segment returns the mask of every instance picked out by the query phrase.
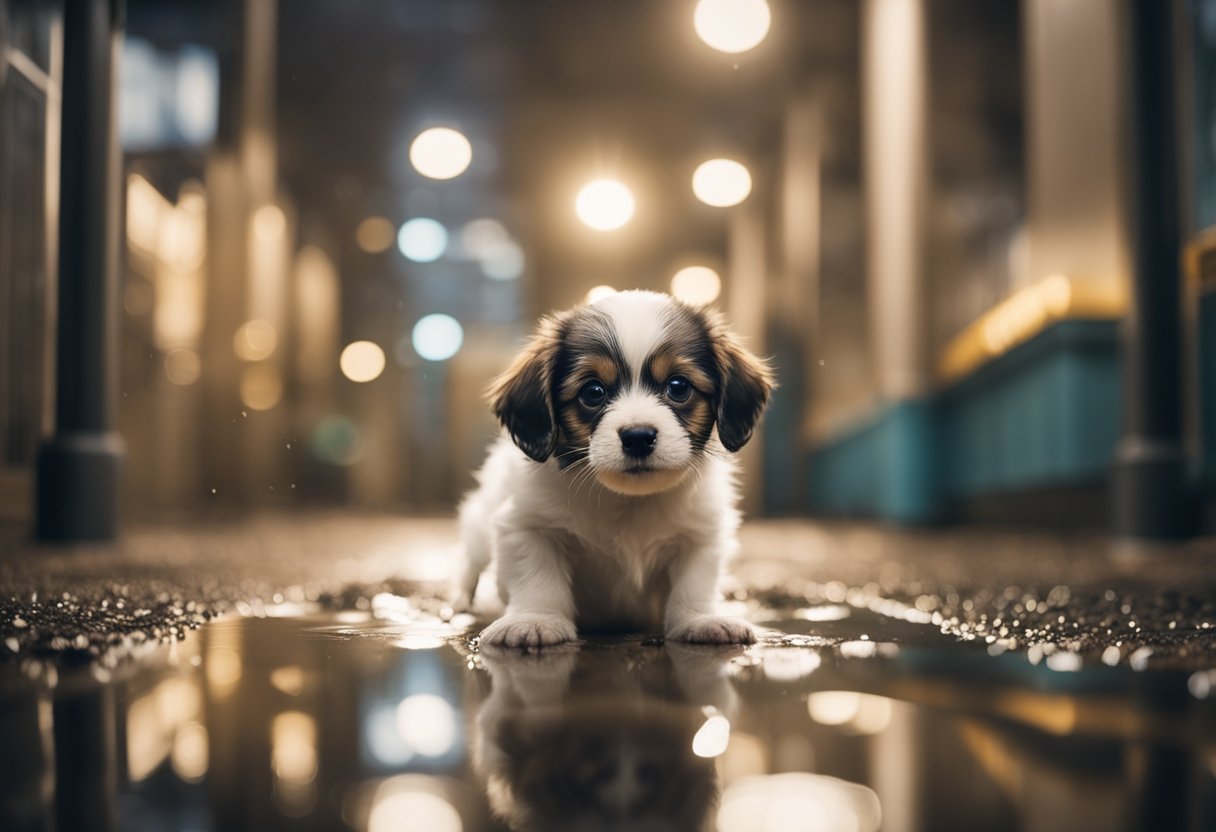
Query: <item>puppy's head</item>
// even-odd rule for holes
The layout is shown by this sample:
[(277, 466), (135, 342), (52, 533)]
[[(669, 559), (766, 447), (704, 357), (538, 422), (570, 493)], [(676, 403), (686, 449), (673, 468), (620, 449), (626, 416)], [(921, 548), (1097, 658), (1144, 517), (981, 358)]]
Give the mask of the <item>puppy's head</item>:
[(680, 303), (667, 295), (631, 290), (544, 319), (526, 349), (492, 386), (489, 395), (494, 411), (519, 447), (532, 459), (542, 462), (554, 457), (561, 468), (585, 464), (605, 487), (626, 495), (652, 494), (676, 486), (701, 461), (715, 434), (726, 449), (735, 452), (747, 442), (775, 384), (770, 369), (732, 337), (716, 314)]

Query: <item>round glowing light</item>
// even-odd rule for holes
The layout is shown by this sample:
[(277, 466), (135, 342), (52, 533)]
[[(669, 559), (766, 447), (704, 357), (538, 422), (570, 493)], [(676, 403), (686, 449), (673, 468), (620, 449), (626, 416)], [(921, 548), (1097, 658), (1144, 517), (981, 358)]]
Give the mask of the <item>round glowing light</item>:
[(340, 354), (339, 364), (342, 374), (355, 383), (365, 383), (373, 380), (380, 376), (385, 367), (386, 361), (384, 351), (376, 344), (369, 341), (356, 341), (347, 345)]
[(273, 408), (280, 401), (283, 391), (282, 382), (277, 372), (269, 366), (260, 364), (247, 367), (241, 375), (239, 386), (241, 400), (249, 409), (261, 411)]
[(502, 281), (517, 279), (523, 272), (525, 264), (525, 257), (522, 249), (516, 242), (508, 240), (498, 247), (489, 255), (481, 259), (481, 267), (483, 272), (489, 279)]
[(618, 180), (602, 179), (587, 184), (578, 194), (575, 205), (576, 213), (582, 222), (595, 230), (606, 231), (617, 229), (624, 225), (632, 218), (635, 208), (634, 198), (630, 190)]
[(396, 832), (409, 828), (430, 830), (434, 832), (462, 832), (463, 824), (460, 815), (452, 805), (439, 795), (419, 790), (401, 790), (376, 797), (368, 818), (367, 832)]
[(719, 158), (704, 162), (695, 171), (692, 178), (692, 186), (694, 193), (699, 200), (714, 207), (728, 207), (738, 204), (748, 197), (751, 191), (752, 181), (748, 169), (742, 164), (734, 160)]
[(432, 694), (414, 694), (401, 701), (396, 710), (396, 728), (401, 737), (410, 749), (424, 756), (435, 757), (445, 755), (453, 746), (456, 739), (456, 722), (453, 708), (445, 699)]
[(396, 236), (396, 229), (388, 219), (378, 216), (372, 216), (363, 220), (356, 229), (356, 242), (363, 251), (370, 253), (380, 253), (390, 248)]
[(673, 277), (671, 284), (672, 294), (678, 299), (691, 305), (700, 306), (709, 304), (718, 298), (721, 288), (721, 280), (717, 272), (706, 266), (690, 266), (679, 270)]
[(256, 319), (245, 322), (236, 332), (233, 339), (233, 347), (237, 356), (243, 360), (250, 361), (258, 361), (269, 357), (275, 350), (277, 343), (277, 334), (273, 326), (267, 321)]
[(267, 204), (259, 208), (254, 214), (253, 223), (254, 230), (258, 237), (267, 240), (273, 240), (283, 234), (286, 228), (286, 218), (282, 209), (273, 204)]
[(418, 355), (427, 360), (434, 361), (443, 361), (451, 358), (459, 351), (463, 342), (463, 329), (457, 320), (446, 314), (437, 313), (424, 316), (415, 325), (412, 331), (412, 344)]
[(714, 714), (709, 717), (694, 736), (692, 743), (692, 750), (695, 755), (705, 758), (717, 757), (724, 753), (729, 743), (731, 726), (726, 717), (719, 714)]
[(771, 12), (766, 0), (700, 0), (694, 11), (694, 27), (697, 34), (706, 44), (717, 50), (728, 53), (740, 53), (752, 49), (765, 39), (771, 24)]
[(505, 227), (498, 221), (491, 218), (479, 218), (468, 222), (461, 231), (461, 243), (468, 256), (479, 260), (492, 255), (498, 247), (510, 241), (510, 237)]
[(200, 782), (207, 772), (209, 755), (208, 733), (205, 727), (196, 721), (189, 721), (178, 728), (174, 738), (171, 754), (172, 767), (179, 778), (190, 783)]
[(472, 148), (468, 139), (461, 132), (448, 128), (432, 128), (422, 132), (414, 139), (409, 152), (410, 160), (417, 171), (428, 178), (445, 180), (457, 177), (469, 167), (472, 159)]
[(361, 460), (365, 451), (358, 427), (349, 418), (342, 416), (327, 416), (317, 424), (310, 438), (310, 445), (313, 455), (320, 460), (333, 465), (350, 466)]
[(182, 348), (177, 348), (170, 351), (165, 358), (165, 371), (169, 381), (176, 385), (185, 386), (191, 385), (197, 381), (201, 372), (201, 364), (199, 356), (194, 350)]
[(585, 300), (587, 304), (593, 304), (603, 299), (616, 294), (618, 290), (609, 285), (598, 285), (591, 288), (587, 293)]
[(812, 719), (823, 725), (843, 725), (854, 719), (860, 713), (862, 702), (861, 694), (850, 691), (821, 691), (810, 694), (808, 698), (808, 711)]
[(432, 219), (423, 217), (410, 220), (401, 226), (397, 236), (398, 249), (409, 260), (421, 263), (433, 262), (443, 255), (448, 243), (448, 234), (443, 225)]

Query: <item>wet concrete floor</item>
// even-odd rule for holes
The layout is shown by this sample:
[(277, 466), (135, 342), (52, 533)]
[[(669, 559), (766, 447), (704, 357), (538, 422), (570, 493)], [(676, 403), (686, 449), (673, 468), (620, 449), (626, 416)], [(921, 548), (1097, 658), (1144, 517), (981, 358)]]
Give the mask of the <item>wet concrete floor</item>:
[[(121, 552), (14, 554), (0, 567), (0, 631), (6, 650), (0, 672), (0, 829), (228, 830), (232, 829), (607, 830), (1216, 830), (1216, 694), (1213, 593), (1207, 551), (1112, 552), (1093, 542), (983, 536), (909, 537), (856, 529), (767, 526), (744, 533), (745, 556), (734, 568), (733, 607), (765, 629), (761, 643), (745, 649), (668, 645), (652, 635), (589, 637), (577, 645), (528, 653), (482, 649), (472, 637), (482, 623), (444, 607), (432, 562), (451, 543), (443, 526), (412, 525), (412, 542), (393, 546), (401, 526), (363, 527), (362, 554), (349, 548), (354, 529), (341, 524), (282, 554), (270, 546), (255, 567), (239, 568), (253, 549), (249, 529), (200, 554), (188, 544), (172, 558), (143, 557), (140, 542)], [(313, 558), (342, 539), (345, 559)], [(290, 540), (292, 534), (272, 525), (266, 538)]]

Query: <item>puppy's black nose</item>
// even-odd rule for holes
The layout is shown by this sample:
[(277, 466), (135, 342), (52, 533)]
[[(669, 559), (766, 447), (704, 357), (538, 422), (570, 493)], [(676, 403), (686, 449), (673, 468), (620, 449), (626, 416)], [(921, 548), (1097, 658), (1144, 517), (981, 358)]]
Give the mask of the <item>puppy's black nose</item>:
[(629, 456), (637, 458), (645, 457), (651, 454), (657, 442), (657, 436), (658, 432), (655, 428), (646, 426), (638, 426), (620, 429), (619, 434), (624, 452)]

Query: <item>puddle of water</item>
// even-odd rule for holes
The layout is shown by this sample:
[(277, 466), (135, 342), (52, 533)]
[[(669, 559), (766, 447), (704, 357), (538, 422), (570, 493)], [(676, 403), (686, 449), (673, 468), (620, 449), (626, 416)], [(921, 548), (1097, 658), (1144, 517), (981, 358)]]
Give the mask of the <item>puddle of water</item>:
[(947, 639), (929, 627), (835, 604), (783, 612), (770, 637), (752, 648), (707, 648), (616, 638), (530, 654), (476, 649), (461, 635), (470, 622), (418, 615), (403, 599), (384, 598), (369, 612), (314, 613), (286, 607), (267, 617), (223, 619), (100, 682), (95, 669), (61, 670), (54, 684), (9, 670), (0, 675), (0, 823), (4, 830), (117, 828), (128, 830), (336, 829), (363, 830), (720, 830), (724, 832), (871, 832), (882, 830), (1216, 830), (1216, 720), (1200, 675), (1147, 672), (1072, 659), (1039, 662)]

